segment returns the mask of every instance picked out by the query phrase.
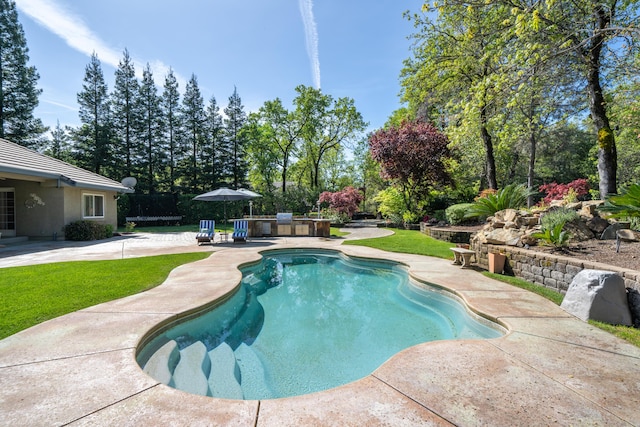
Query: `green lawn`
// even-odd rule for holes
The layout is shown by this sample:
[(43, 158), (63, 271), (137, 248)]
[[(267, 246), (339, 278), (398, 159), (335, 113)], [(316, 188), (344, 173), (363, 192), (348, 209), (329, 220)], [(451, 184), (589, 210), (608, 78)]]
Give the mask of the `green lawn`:
[(18, 267), (1, 268), (0, 281), (0, 339), (39, 323), (77, 310), (147, 290), (164, 282), (170, 271), (180, 265), (202, 259), (210, 255), (208, 252), (191, 253), (104, 261), (85, 261), (67, 262)]
[(394, 229), (394, 234), (386, 237), (357, 240), (347, 240), (342, 244), (365, 246), (393, 252), (407, 253), (437, 257), (447, 259), (453, 259), (453, 254), (450, 248), (455, 246), (455, 244), (434, 239), (418, 231), (412, 230)]

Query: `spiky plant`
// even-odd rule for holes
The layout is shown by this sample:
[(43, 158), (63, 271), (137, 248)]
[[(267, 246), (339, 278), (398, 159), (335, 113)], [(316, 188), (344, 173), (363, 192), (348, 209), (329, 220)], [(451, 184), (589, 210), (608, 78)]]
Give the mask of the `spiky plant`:
[(506, 209), (518, 209), (526, 206), (527, 198), (532, 194), (524, 184), (510, 184), (501, 189), (494, 194), (488, 194), (475, 200), (465, 216), (466, 219), (482, 217), (488, 217), (493, 215), (497, 212)]
[(557, 250), (565, 247), (568, 245), (570, 237), (570, 233), (564, 230), (565, 222), (558, 222), (551, 227), (545, 228), (544, 226), (540, 232), (532, 233), (531, 237), (542, 240), (545, 244), (554, 246)]
[(598, 209), (601, 211), (610, 213), (613, 217), (618, 218), (630, 219), (635, 218), (640, 218), (640, 183), (636, 183), (631, 185), (619, 195), (612, 195), (607, 198), (604, 205)]

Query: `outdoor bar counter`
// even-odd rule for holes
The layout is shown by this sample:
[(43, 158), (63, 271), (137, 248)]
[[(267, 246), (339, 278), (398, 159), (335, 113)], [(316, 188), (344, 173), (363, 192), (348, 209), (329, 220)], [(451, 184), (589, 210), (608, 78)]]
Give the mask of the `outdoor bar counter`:
[(295, 218), (290, 215), (283, 214), (279, 214), (275, 217), (260, 217), (244, 218), (248, 223), (248, 236), (252, 237), (273, 236), (271, 237), (284, 236), (330, 237), (330, 219), (317, 219), (305, 217)]

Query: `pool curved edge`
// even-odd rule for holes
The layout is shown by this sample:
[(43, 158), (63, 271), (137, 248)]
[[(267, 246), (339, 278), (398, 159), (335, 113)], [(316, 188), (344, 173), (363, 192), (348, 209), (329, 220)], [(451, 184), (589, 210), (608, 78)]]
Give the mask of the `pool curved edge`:
[[(326, 256), (332, 259), (339, 259), (351, 265), (360, 265), (360, 268), (382, 268), (389, 271), (396, 271), (406, 278), (408, 289), (415, 289), (416, 295), (426, 292), (432, 295), (438, 294), (452, 303), (444, 303), (440, 309), (452, 318), (450, 326), (449, 338), (433, 338), (417, 344), (449, 339), (489, 339), (504, 336), (508, 331), (502, 322), (494, 321), (470, 308), (461, 296), (447, 289), (419, 279), (410, 274), (408, 265), (402, 262), (381, 258), (354, 256), (338, 249), (296, 248), (287, 249), (266, 249), (259, 252), (260, 256), (257, 260), (240, 263), (237, 267), (241, 272), (263, 261), (265, 257), (293, 257), (302, 255), (311, 256)], [(136, 346), (136, 359), (141, 367), (154, 378), (182, 390), (187, 390), (190, 386), (182, 381), (182, 385), (173, 385), (173, 371), (177, 362), (176, 333), (171, 334), (169, 330), (180, 328), (180, 324), (204, 316), (232, 299), (241, 285), (241, 281), (224, 296), (187, 313), (165, 321), (150, 330)], [(186, 334), (186, 341), (180, 344), (180, 349), (195, 341), (206, 341), (201, 337), (189, 340), (190, 332), (183, 327), (181, 334)], [(308, 391), (304, 393), (289, 393), (288, 397), (330, 390), (339, 386), (335, 384), (322, 390)], [(286, 396), (243, 398), (238, 400), (259, 400), (281, 398)], [(383, 363), (379, 364), (356, 378), (361, 378), (369, 375)], [(394, 354), (387, 356), (387, 361), (406, 348), (402, 348)], [(208, 368), (202, 368), (207, 370), (204, 376), (208, 376)], [(452, 304), (449, 309), (445, 308), (448, 304)], [(194, 389), (193, 393), (202, 394)], [(401, 323), (393, 326), (402, 327)], [(433, 298), (428, 297), (432, 304)], [(434, 304), (433, 310), (438, 310)], [(171, 342), (170, 347), (164, 347)], [(151, 368), (146, 367), (149, 362)], [(340, 385), (347, 384), (343, 381)], [(212, 350), (208, 346), (207, 351)], [(235, 310), (232, 315), (236, 315)], [(351, 379), (347, 382), (355, 381)]]
[[(451, 265), (451, 261), (415, 255), (398, 254), (357, 246), (343, 246), (338, 249), (347, 255), (393, 260), (407, 265), (412, 276), (447, 289), (462, 298), (469, 308), (508, 327), (509, 335), (487, 340), (448, 340), (416, 345), (396, 354), (366, 378), (333, 389), (302, 396), (260, 401), (236, 401), (197, 396), (165, 386), (147, 376), (136, 363), (135, 352), (142, 339), (163, 322), (197, 310), (228, 293), (240, 282), (238, 266), (258, 260), (264, 247), (247, 246), (220, 249), (209, 258), (175, 269), (164, 284), (143, 293), (59, 317), (0, 341), (0, 401), (0, 419), (11, 425), (204, 425), (208, 424), (276, 426), (287, 425), (535, 425), (541, 422), (561, 424), (639, 425), (640, 389), (628, 387), (640, 383), (640, 349), (579, 320), (538, 295), (492, 280), (473, 270)], [(275, 244), (269, 248), (336, 248), (336, 242), (309, 239), (296, 244)], [(612, 402), (611, 395), (626, 397)]]

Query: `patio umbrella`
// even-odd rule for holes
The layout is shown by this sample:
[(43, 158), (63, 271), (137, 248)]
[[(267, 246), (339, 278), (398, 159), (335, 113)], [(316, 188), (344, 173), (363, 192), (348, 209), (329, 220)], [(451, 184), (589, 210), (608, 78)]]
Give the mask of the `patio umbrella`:
[(250, 198), (262, 197), (262, 195), (254, 192), (250, 190), (242, 188), (240, 188), (236, 191), (244, 193), (250, 196), (252, 197)]
[[(262, 197), (262, 195), (260, 194), (247, 189), (241, 188), (240, 187), (237, 191), (244, 193), (251, 196), (253, 198)], [(253, 217), (252, 212), (253, 204), (252, 206), (252, 201), (249, 201), (250, 217), (251, 218)]]
[(205, 193), (199, 195), (193, 198), (193, 200), (204, 201), (223, 201), (224, 219), (225, 224), (224, 227), (225, 234), (226, 232), (226, 224), (227, 220), (226, 211), (226, 201), (233, 201), (250, 199), (255, 197), (244, 192), (238, 191), (232, 189), (226, 188), (220, 188), (215, 190)]

